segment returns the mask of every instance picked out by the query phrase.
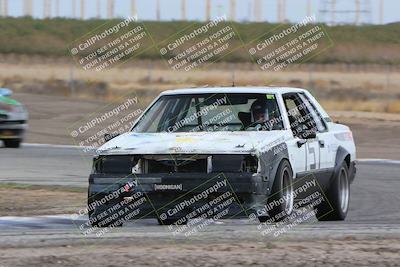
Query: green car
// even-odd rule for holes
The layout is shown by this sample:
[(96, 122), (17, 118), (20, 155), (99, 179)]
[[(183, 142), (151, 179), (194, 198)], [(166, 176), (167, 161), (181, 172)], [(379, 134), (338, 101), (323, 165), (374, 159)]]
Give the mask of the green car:
[(27, 128), (28, 112), (20, 102), (11, 98), (12, 92), (11, 90), (4, 88), (0, 88), (0, 140), (3, 141), (5, 147), (14, 148), (18, 148), (23, 140), (25, 132)]

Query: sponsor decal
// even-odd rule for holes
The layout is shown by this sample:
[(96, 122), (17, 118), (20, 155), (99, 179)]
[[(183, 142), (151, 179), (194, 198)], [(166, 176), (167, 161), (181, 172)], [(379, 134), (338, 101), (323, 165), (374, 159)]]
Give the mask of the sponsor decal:
[(183, 185), (181, 184), (154, 184), (154, 190), (158, 191), (159, 190), (178, 190), (182, 191), (183, 189)]

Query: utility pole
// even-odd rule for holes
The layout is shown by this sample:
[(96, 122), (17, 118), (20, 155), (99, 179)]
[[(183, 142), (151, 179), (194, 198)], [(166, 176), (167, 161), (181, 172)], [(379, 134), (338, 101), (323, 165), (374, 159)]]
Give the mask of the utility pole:
[(210, 21), (211, 19), (211, 0), (206, 0), (206, 21)]
[(384, 0), (380, 0), (379, 18), (379, 23), (382, 24), (384, 23), (384, 9), (385, 3), (384, 5)]
[(114, 0), (108, 0), (107, 5), (108, 3), (107, 8), (108, 19), (112, 19), (114, 16)]
[(85, 5), (84, 0), (80, 0), (80, 6), (81, 20), (84, 20), (85, 18)]
[(98, 18), (98, 20), (101, 16), (101, 4), (100, 0), (96, 0), (96, 18)]
[(311, 0), (307, 0), (307, 15), (309, 18), (312, 14), (311, 15), (312, 11), (312, 7)]
[(282, 23), (283, 22), (286, 20), (286, 0), (278, 0), (278, 21)]
[(254, 5), (254, 9), (255, 21), (257, 22), (261, 22), (262, 20), (262, 5), (261, 0), (255, 0)]
[(33, 11), (32, 6), (32, 0), (24, 0), (24, 16), (32, 16)]
[(359, 25), (360, 21), (360, 0), (355, 0), (355, 25)]
[(157, 0), (156, 7), (156, 20), (159, 21), (161, 20), (160, 5), (160, 0)]
[(56, 17), (60, 17), (60, 0), (55, 0)]
[(186, 0), (181, 0), (181, 20), (183, 21), (187, 20), (186, 15)]
[(72, 17), (75, 18), (76, 18), (76, 0), (72, 0)]
[(332, 24), (335, 24), (336, 18), (336, 0), (332, 0), (331, 5), (331, 11), (332, 9), (331, 18)]
[(235, 21), (236, 19), (236, 0), (230, 0), (230, 15), (229, 17), (231, 21)]
[(7, 17), (8, 15), (8, 0), (0, 0), (0, 15), (4, 17)]
[(132, 17), (136, 17), (137, 15), (136, 0), (131, 0), (131, 13)]
[(45, 0), (43, 1), (44, 5), (44, 10), (43, 17), (46, 18), (50, 18), (51, 16), (52, 11), (51, 6), (51, 0)]

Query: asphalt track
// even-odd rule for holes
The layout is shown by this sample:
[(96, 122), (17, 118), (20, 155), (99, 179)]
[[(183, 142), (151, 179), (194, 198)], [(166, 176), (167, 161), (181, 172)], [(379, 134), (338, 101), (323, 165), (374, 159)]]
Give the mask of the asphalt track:
[[(377, 160), (360, 160), (357, 165), (357, 176), (351, 187), (351, 195), (350, 208), (346, 221), (342, 222), (318, 222), (299, 225), (284, 235), (286, 238), (293, 239), (327, 238), (353, 236), (359, 236), (365, 238), (400, 238), (400, 165), (398, 161)], [(87, 178), (91, 165), (91, 153), (74, 147), (64, 146), (31, 145), (25, 145), (20, 149), (10, 149), (0, 148), (0, 183), (19, 183), (87, 187)], [(57, 216), (13, 217), (0, 217), (0, 235), (1, 245), (10, 246), (17, 246), (23, 243), (40, 243), (44, 239), (56, 242), (63, 240), (76, 241), (91, 240), (83, 237), (77, 226), (85, 221), (86, 217), (79, 217), (72, 221), (70, 215)], [(247, 220), (224, 220), (210, 226), (200, 234), (201, 238), (217, 239), (222, 238), (247, 239), (260, 238), (260, 234), (255, 225)], [(166, 227), (158, 226), (155, 220), (146, 219), (127, 224), (106, 234), (107, 238), (115, 240), (130, 237), (144, 238), (175, 239), (172, 234)]]

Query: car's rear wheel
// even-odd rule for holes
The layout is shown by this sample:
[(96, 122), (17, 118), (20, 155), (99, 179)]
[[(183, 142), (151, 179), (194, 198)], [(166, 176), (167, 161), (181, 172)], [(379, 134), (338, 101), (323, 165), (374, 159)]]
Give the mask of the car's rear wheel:
[(334, 221), (343, 220), (346, 218), (348, 210), (350, 197), (350, 184), (349, 180), (348, 167), (346, 163), (347, 162), (343, 162), (338, 173), (336, 174), (327, 190), (324, 200), (322, 203), (315, 207), (316, 211), (316, 215), (319, 221)]
[(277, 171), (272, 190), (271, 194), (267, 201), (268, 213), (269, 216), (259, 216), (258, 218), (260, 222), (264, 222), (268, 220), (275, 222), (280, 221), (284, 219), (292, 213), (294, 204), (293, 179), (293, 173), (290, 164), (287, 160), (283, 160), (280, 164)]
[(157, 218), (158, 224), (161, 225), (175, 225), (173, 224), (180, 225), (185, 225), (187, 224), (187, 220), (183, 220), (181, 223), (179, 220), (179, 218), (173, 218), (162, 220), (159, 218)]
[(19, 148), (21, 143), (21, 140), (19, 139), (10, 139), (8, 140), (3, 140), (4, 144), (5, 147), (8, 148)]

